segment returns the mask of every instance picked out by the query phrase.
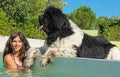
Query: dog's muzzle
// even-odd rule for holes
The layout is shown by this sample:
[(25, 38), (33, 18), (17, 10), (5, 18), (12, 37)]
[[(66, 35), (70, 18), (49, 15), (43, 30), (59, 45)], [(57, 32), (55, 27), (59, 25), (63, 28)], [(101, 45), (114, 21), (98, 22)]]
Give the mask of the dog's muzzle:
[(40, 30), (43, 29), (44, 25), (40, 25), (39, 28)]

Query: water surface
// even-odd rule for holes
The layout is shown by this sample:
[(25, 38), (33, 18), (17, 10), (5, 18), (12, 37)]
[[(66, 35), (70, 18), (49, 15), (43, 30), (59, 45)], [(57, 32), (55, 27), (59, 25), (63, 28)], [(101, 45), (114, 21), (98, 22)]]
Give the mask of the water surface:
[(30, 68), (26, 68), (22, 70), (7, 70), (3, 67), (2, 58), (2, 54), (0, 54), (0, 77), (120, 77), (120, 61), (118, 60), (110, 60), (96, 59), (80, 58), (70, 58), (60, 57), (56, 57), (53, 62), (51, 62), (48, 66), (44, 67), (40, 67), (39, 63), (40, 61), (40, 57), (36, 58), (35, 63), (35, 65), (34, 66)]

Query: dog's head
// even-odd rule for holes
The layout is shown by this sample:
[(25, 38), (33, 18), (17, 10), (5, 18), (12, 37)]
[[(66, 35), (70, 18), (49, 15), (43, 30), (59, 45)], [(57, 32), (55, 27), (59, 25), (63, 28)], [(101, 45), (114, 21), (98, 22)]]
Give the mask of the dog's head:
[(43, 15), (39, 16), (39, 24), (40, 24), (39, 28), (45, 31), (47, 35), (49, 35), (53, 33), (55, 33), (62, 30), (66, 30), (67, 27), (67, 29), (71, 27), (70, 26), (69, 22), (67, 18), (60, 9), (52, 6), (49, 7), (45, 10)]

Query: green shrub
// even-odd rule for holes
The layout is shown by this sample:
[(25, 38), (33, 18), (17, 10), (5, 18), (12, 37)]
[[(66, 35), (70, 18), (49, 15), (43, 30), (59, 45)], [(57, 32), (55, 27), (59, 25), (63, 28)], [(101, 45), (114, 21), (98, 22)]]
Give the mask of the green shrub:
[(8, 35), (16, 28), (12, 26), (15, 26), (15, 22), (13, 20), (9, 20), (9, 16), (8, 18), (6, 14), (0, 7), (0, 35)]

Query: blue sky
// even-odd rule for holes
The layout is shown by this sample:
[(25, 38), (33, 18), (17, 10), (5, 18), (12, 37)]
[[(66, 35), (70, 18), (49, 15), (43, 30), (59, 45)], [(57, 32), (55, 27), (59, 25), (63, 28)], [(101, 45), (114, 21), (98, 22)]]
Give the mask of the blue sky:
[(91, 8), (92, 10), (96, 15), (96, 17), (103, 16), (112, 17), (113, 16), (120, 17), (120, 0), (64, 0), (62, 1), (67, 2), (67, 5), (63, 8), (63, 12), (66, 13), (70, 14), (72, 12), (76, 9), (80, 7), (81, 6), (87, 6)]

